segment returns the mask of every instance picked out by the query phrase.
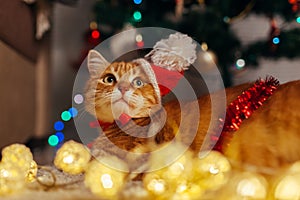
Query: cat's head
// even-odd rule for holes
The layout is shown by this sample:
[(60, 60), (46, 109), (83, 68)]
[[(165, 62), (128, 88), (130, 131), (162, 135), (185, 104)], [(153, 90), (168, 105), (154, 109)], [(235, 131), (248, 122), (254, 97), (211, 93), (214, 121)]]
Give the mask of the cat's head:
[(107, 62), (103, 56), (95, 50), (91, 50), (88, 55), (87, 61), (90, 77), (87, 85), (85, 99), (87, 111), (96, 116), (98, 120), (105, 122), (112, 122), (119, 119), (120, 115), (124, 114), (128, 115), (132, 118), (150, 117), (150, 114), (161, 108), (161, 97), (167, 94), (176, 86), (178, 82), (183, 76), (183, 71), (187, 69), (196, 59), (196, 45), (191, 38), (186, 35), (179, 33), (170, 34), (168, 39), (162, 39), (155, 44), (152, 51), (145, 56), (147, 60), (142, 58), (128, 62), (117, 62), (111, 63)]
[(147, 61), (141, 59), (130, 62), (117, 62), (109, 63), (101, 54), (94, 50), (91, 50), (88, 55), (87, 61), (90, 77), (87, 84), (85, 96), (86, 108), (89, 112), (96, 116), (98, 120), (105, 122), (112, 122), (120, 117), (121, 114), (126, 114), (133, 118), (149, 117), (152, 109), (155, 107), (160, 106), (160, 96), (158, 87), (148, 74), (150, 73), (144, 65), (147, 65)]

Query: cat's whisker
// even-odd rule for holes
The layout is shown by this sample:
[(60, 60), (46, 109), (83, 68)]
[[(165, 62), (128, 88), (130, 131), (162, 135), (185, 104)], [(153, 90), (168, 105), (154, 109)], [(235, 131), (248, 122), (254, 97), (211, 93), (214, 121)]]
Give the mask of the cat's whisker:
[(77, 108), (78, 113), (85, 112), (86, 110), (85, 106), (82, 106)]
[(85, 106), (81, 106), (77, 108), (78, 112), (85, 112), (86, 110), (86, 108), (84, 108), (88, 105), (83, 105)]
[(85, 111), (81, 112), (78, 116), (78, 119), (84, 119), (85, 117), (88, 113), (87, 111)]
[(130, 102), (131, 101), (134, 102), (138, 101), (138, 100), (140, 97), (136, 95), (132, 94), (134, 95), (132, 95), (128, 98)]

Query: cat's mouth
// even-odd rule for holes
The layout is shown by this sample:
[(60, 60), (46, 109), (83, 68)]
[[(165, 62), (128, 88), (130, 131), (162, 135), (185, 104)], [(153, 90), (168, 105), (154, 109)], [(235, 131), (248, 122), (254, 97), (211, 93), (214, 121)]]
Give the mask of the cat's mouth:
[(119, 99), (114, 101), (113, 104), (118, 103), (124, 103), (128, 105), (129, 105), (127, 101), (126, 101), (123, 97)]

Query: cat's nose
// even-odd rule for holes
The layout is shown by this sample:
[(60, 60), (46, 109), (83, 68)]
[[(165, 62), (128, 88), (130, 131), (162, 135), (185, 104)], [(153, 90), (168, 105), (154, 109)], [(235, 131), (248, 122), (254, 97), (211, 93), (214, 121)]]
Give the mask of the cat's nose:
[(119, 85), (118, 88), (119, 91), (123, 94), (129, 90), (129, 87), (125, 85)]

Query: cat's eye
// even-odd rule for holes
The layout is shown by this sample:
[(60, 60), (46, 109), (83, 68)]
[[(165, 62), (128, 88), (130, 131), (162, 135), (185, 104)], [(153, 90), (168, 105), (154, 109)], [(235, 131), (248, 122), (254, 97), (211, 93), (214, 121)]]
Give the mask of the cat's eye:
[(114, 84), (116, 81), (116, 79), (114, 75), (110, 74), (107, 75), (102, 79), (104, 83), (110, 84)]
[(134, 79), (132, 83), (134, 87), (139, 88), (144, 86), (144, 82), (139, 78), (135, 78), (137, 79)]

